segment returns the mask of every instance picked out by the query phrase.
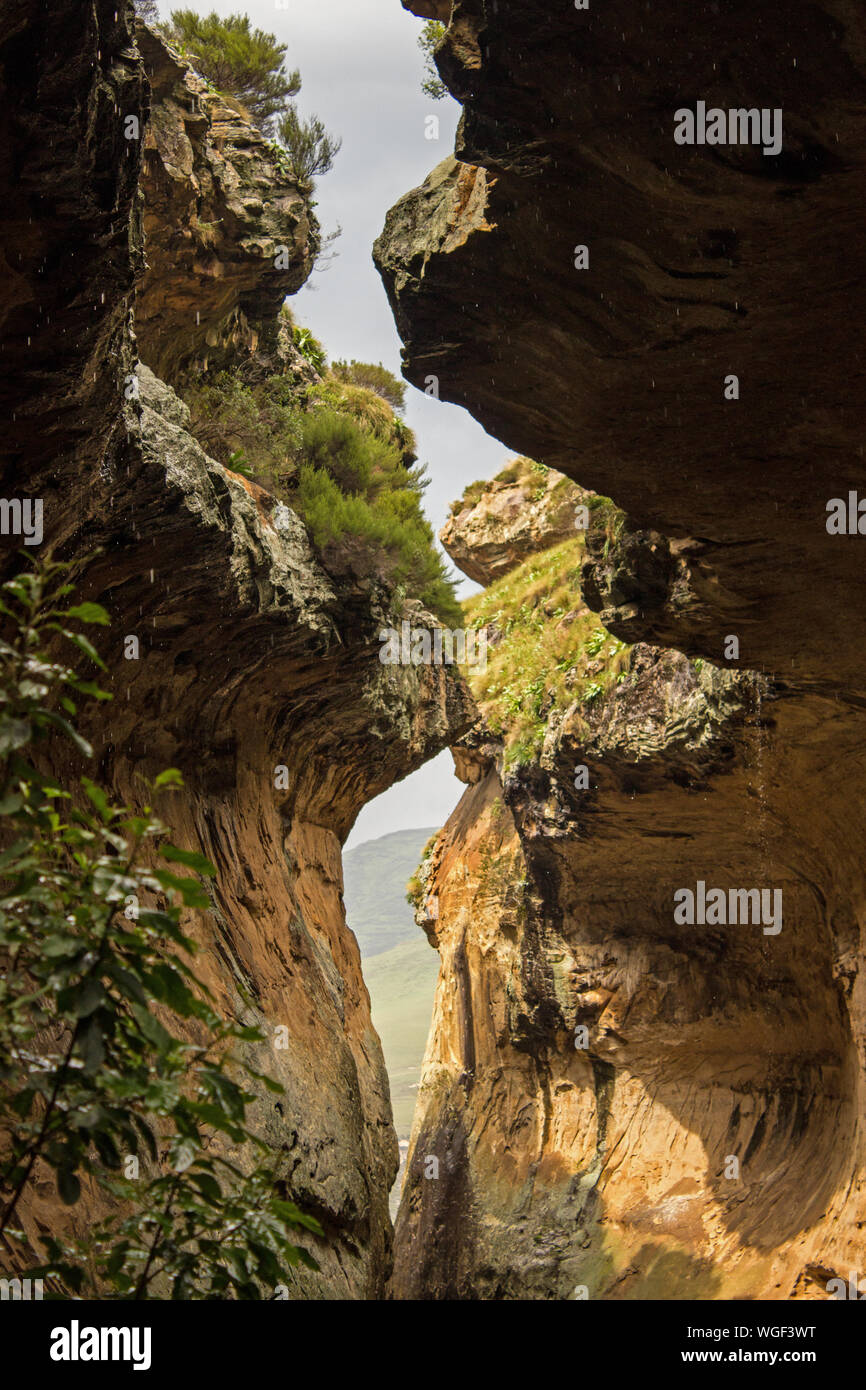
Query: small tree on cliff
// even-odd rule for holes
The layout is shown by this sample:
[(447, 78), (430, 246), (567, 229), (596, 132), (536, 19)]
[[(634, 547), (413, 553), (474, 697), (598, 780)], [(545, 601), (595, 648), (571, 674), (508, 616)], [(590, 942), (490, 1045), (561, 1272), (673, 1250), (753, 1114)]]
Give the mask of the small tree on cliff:
[(440, 78), (435, 64), (434, 51), (446, 33), (446, 26), (439, 21), (430, 19), (424, 25), (418, 40), (425, 60), (425, 74), (421, 90), (432, 99), (439, 100), (449, 95), (448, 89)]
[(395, 411), (401, 410), (405, 407), (406, 383), (398, 378), (380, 363), (376, 364), (353, 361), (349, 362), (342, 360), (334, 362), (331, 368), (332, 374), (340, 380), (368, 389), (379, 395), (390, 404)]
[[(293, 1265), (318, 1266), (295, 1236), (322, 1231), (288, 1199), (288, 1172), (281, 1154), (249, 1126), (269, 1111), (250, 1083), (281, 1094), (281, 1085), (254, 1070), (234, 1049), (266, 1042), (262, 1031), (224, 1020), (190, 964), (197, 950), (185, 920), (213, 905), (200, 880), (216, 876), (205, 857), (166, 842), (167, 828), (147, 806), (136, 810), (112, 802), (110, 792), (83, 775), (76, 785), (61, 771), (69, 762), (61, 744), (68, 739), (79, 759), (92, 760), (94, 752), (74, 726), (79, 700), (111, 697), (62, 659), (60, 637), (100, 668), (104, 664), (80, 624), (108, 624), (108, 615), (96, 603), (69, 604), (68, 567), (45, 561), (0, 585), (0, 1041), (0, 1246), (21, 1274), (58, 1280), (62, 1291), (102, 1298), (255, 1299), (277, 1296)], [(23, 1209), (43, 1198), (53, 1176), (60, 1204), (90, 1203), (87, 1214), (28, 1235)], [(152, 784), (160, 798), (183, 781), (171, 769)]]
[(272, 134), (277, 114), (283, 110), (286, 102), (300, 91), (301, 79), (298, 70), (286, 71), (285, 64), (287, 45), (278, 43), (275, 35), (251, 28), (249, 16), (234, 13), (222, 20), (215, 11), (204, 17), (189, 9), (180, 9), (171, 13), (171, 38), (186, 54), (199, 72), (217, 88), (236, 97), (249, 111), (254, 120), (265, 133)]
[(321, 120), (316, 115), (305, 121), (300, 117), (294, 104), (290, 103), (279, 120), (278, 136), (287, 153), (287, 163), (292, 176), (299, 185), (309, 185), (317, 177), (329, 171), (343, 141), (327, 133)]

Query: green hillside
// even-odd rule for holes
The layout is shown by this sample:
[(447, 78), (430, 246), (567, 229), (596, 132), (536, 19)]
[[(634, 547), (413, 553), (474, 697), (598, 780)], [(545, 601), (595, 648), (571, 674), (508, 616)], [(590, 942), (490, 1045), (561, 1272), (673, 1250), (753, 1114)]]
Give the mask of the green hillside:
[(390, 1083), (395, 1126), (400, 1139), (409, 1137), (423, 1057), (428, 1035), (440, 957), (416, 926), (417, 937), (364, 961), (364, 975), (371, 997), (373, 1023), (381, 1039)]
[(415, 924), (412, 910), (406, 900), (406, 884), (420, 862), (424, 846), (436, 828), (414, 828), (395, 832), (358, 846), (344, 854), (344, 898), (347, 923), (358, 939), (362, 958), (378, 955), (403, 942), (415, 938), (419, 931)]
[(400, 1139), (409, 1138), (421, 1067), (429, 1029), (439, 958), (414, 920), (413, 910), (406, 899), (406, 883), (419, 865), (424, 847), (434, 831), (433, 827), (402, 830), (362, 844), (344, 855), (344, 895), (347, 923), (357, 937), (361, 951), (364, 978), (370, 993), (373, 1023), (381, 1039), (390, 1082), (395, 1124)]

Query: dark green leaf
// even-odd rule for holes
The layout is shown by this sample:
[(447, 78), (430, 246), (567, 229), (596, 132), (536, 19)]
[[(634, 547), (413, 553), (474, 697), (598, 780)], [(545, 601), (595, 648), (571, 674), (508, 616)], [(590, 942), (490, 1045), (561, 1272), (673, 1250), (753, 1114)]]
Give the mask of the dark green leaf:
[(105, 1049), (101, 1026), (98, 1018), (91, 1018), (82, 1033), (80, 1049), (86, 1072), (91, 1074), (97, 1071), (103, 1063), (105, 1058)]
[(176, 1041), (148, 1010), (139, 1005), (133, 1005), (133, 1012), (141, 1030), (146, 1039), (151, 1042), (160, 1054), (168, 1052)]
[(211, 879), (216, 876), (216, 871), (213, 865), (205, 857), (198, 853), (181, 849), (170, 844), (163, 847), (161, 851), (162, 857), (168, 861), (180, 863)]
[(146, 978), (156, 998), (167, 1004), (178, 1014), (187, 1017), (193, 1014), (196, 1001), (180, 974), (165, 962), (154, 966), (148, 973)]
[(62, 615), (67, 618), (74, 618), (86, 623), (104, 626), (109, 625), (109, 615), (101, 605), (93, 602), (85, 602), (68, 608)]
[(183, 787), (184, 784), (181, 772), (175, 768), (169, 768), (158, 774), (154, 782), (154, 787), (159, 788), (167, 786), (174, 787)]
[(96, 808), (104, 822), (110, 821), (113, 813), (106, 794), (88, 777), (82, 776), (81, 781), (87, 796)]
[(106, 973), (114, 982), (125, 997), (133, 1000), (140, 1004), (146, 1004), (146, 996), (140, 982), (136, 977), (113, 961), (109, 961), (105, 966)]
[(64, 717), (52, 711), (43, 711), (43, 718), (58, 727), (67, 735), (79, 751), (85, 756), (89, 758), (93, 756), (92, 746), (82, 737)]
[(71, 1004), (63, 1007), (71, 1007), (71, 1011), (76, 1018), (84, 1018), (93, 1013), (106, 999), (105, 991), (100, 981), (94, 977), (89, 977), (70, 991), (62, 991), (61, 994), (71, 994)]
[(290, 1224), (299, 1225), (319, 1235), (323, 1234), (322, 1228), (316, 1219), (303, 1213), (294, 1203), (281, 1199), (273, 1198), (270, 1203), (271, 1208), (275, 1214)]
[(93, 1134), (94, 1143), (100, 1158), (104, 1165), (111, 1170), (120, 1170), (122, 1160), (112, 1136), (108, 1132), (98, 1130)]
[(180, 892), (186, 906), (207, 909), (210, 905), (210, 901), (196, 879), (174, 875), (165, 870), (154, 870), (153, 875), (163, 888)]
[(62, 1167), (57, 1173), (57, 1185), (59, 1194), (64, 1204), (68, 1206), (74, 1205), (80, 1197), (81, 1189), (79, 1179), (73, 1171)]

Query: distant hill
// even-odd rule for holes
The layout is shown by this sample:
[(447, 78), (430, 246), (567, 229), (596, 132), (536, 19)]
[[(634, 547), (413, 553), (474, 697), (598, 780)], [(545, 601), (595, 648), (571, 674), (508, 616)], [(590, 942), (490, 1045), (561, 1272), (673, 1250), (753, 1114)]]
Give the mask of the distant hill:
[(399, 1139), (409, 1139), (422, 1063), (429, 1029), (439, 965), (439, 953), (432, 949), (423, 933), (416, 927), (417, 937), (364, 961), (363, 972), (371, 997), (373, 1023), (381, 1039), (389, 1077), (395, 1126)]
[[(402, 830), (362, 844), (344, 855), (344, 895), (347, 923), (359, 941), (365, 982), (370, 992), (373, 1023), (381, 1039), (389, 1078), (396, 1131), (401, 1140), (409, 1137), (423, 1057), (430, 1024), (439, 958), (414, 920), (413, 910), (406, 900), (406, 883), (418, 866), (424, 847), (436, 827)], [(392, 1212), (399, 1193), (398, 1185), (392, 1195)]]
[(347, 923), (358, 939), (362, 958), (375, 956), (420, 934), (405, 895), (407, 882), (419, 864), (425, 844), (438, 827), (401, 830), (362, 844), (344, 854), (344, 897)]

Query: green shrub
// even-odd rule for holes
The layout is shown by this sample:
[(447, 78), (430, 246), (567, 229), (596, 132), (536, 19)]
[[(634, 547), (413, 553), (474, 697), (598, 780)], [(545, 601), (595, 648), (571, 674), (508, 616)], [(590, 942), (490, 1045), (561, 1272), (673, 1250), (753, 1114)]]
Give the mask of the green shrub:
[(287, 167), (294, 180), (302, 187), (309, 187), (315, 178), (328, 172), (341, 147), (342, 141), (328, 133), (320, 119), (314, 115), (307, 120), (301, 118), (294, 104), (290, 102), (277, 124), (278, 137), (285, 149)]
[(186, 399), (192, 413), (191, 430), (210, 453), (227, 466), (254, 477), (301, 515), (325, 563), (331, 570), (377, 578), (392, 591), (395, 605), (407, 596), (419, 599), (430, 611), (454, 627), (462, 626), (462, 615), (448, 571), (421, 505), (427, 482), (424, 469), (413, 466), (415, 438), (382, 395), (366, 387), (331, 377), (319, 386), (297, 388), (288, 377), (275, 376), (251, 387), (226, 372), (187, 389)]
[(296, 347), (301, 354), (320, 375), (325, 371), (327, 363), (325, 351), (322, 345), (307, 328), (297, 325), (293, 325), (293, 340)]
[(391, 406), (378, 394), (368, 389), (340, 381), (330, 375), (322, 385), (315, 387), (311, 394), (311, 403), (319, 402), (332, 410), (345, 414), (391, 443), (398, 443), (397, 419)]
[(393, 589), (398, 599), (403, 592), (417, 598), (433, 613), (452, 626), (462, 626), (462, 612), (443, 561), (435, 547), (432, 529), (421, 511), (420, 495), (410, 484), (402, 488), (384, 488), (370, 497), (344, 491), (326, 469), (303, 463), (293, 503), (307, 526), (314, 544), (322, 553), (327, 567), (379, 578)]
[(249, 16), (237, 13), (222, 18), (214, 11), (205, 17), (190, 9), (178, 9), (171, 13), (170, 37), (202, 76), (207, 79), (219, 90), (237, 98), (264, 132), (271, 133), (277, 113), (283, 110), (286, 101), (300, 92), (301, 82), (299, 71), (288, 72), (285, 67), (287, 45), (278, 43), (274, 35), (251, 27)]
[[(91, 679), (82, 677), (56, 650), (60, 635), (98, 667), (103, 664), (80, 624), (107, 624), (106, 612), (94, 603), (70, 604), (64, 566), (47, 562), (5, 583), (0, 591), (0, 823), (4, 848), (0, 870), (0, 1239), (25, 1277), (56, 1278), (67, 1292), (92, 1298), (257, 1299), (287, 1279), (291, 1264), (317, 1265), (291, 1238), (302, 1229), (321, 1234), (319, 1225), (278, 1194), (290, 1169), (249, 1127), (256, 1101), (250, 1079), (279, 1094), (284, 1089), (231, 1055), (234, 1044), (265, 1042), (259, 1030), (222, 1020), (190, 964), (198, 948), (182, 925), (182, 915), (212, 907), (201, 881), (216, 872), (199, 852), (175, 847), (154, 811), (117, 805), (97, 781), (35, 770), (47, 737), (73, 745), (78, 759), (93, 760), (93, 751), (74, 726), (80, 699), (110, 699)], [(98, 1191), (102, 1216), (80, 1214), (67, 1234), (59, 1222), (33, 1246), (22, 1228), (20, 1206), (36, 1192), (41, 1200), (51, 1172), (61, 1202), (75, 1211), (85, 1188)], [(172, 769), (156, 778), (151, 790), (161, 796), (183, 783)], [(61, 746), (51, 761), (60, 768), (68, 761)]]
[(344, 493), (365, 493), (374, 491), (374, 477), (378, 483), (401, 467), (400, 454), (374, 434), (363, 429), (348, 415), (329, 409), (309, 411), (302, 424), (301, 456), (309, 465), (327, 471)]
[(302, 436), (303, 394), (287, 377), (274, 376), (252, 389), (229, 372), (222, 372), (210, 380), (187, 388), (186, 401), (191, 411), (191, 431), (210, 455), (237, 472), (237, 456), (255, 479), (271, 490), (280, 494), (296, 472), (295, 460)]
[(406, 885), (406, 901), (417, 911), (420, 907), (426, 890), (427, 866), (442, 830), (436, 830), (428, 839), (424, 846), (419, 864), (409, 879)]
[(406, 383), (395, 376), (380, 363), (375, 364), (341, 360), (333, 363), (331, 368), (332, 374), (341, 381), (375, 392), (388, 402), (394, 411), (402, 410), (405, 405)]

